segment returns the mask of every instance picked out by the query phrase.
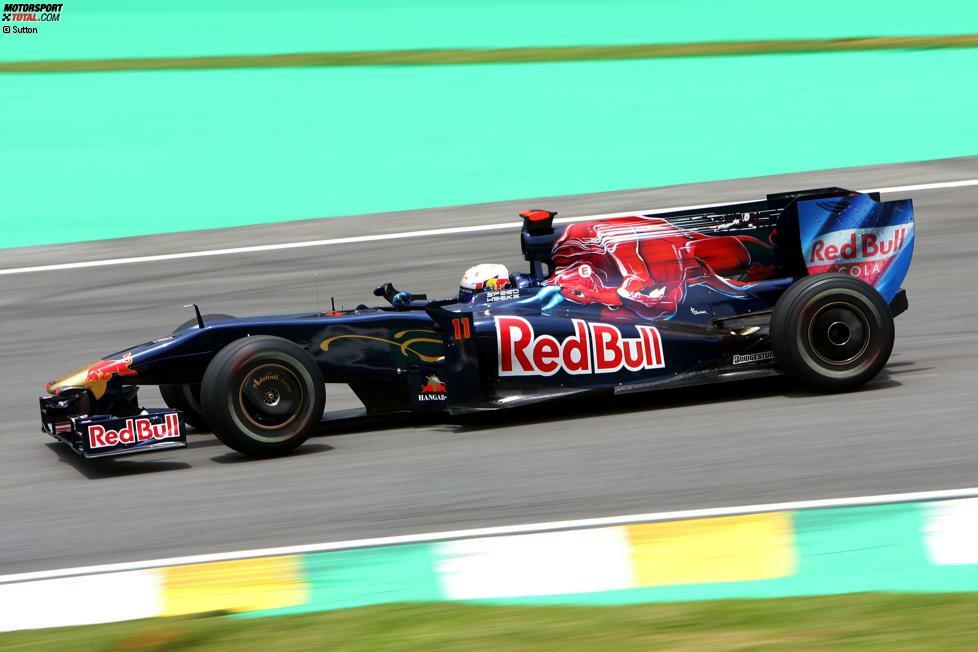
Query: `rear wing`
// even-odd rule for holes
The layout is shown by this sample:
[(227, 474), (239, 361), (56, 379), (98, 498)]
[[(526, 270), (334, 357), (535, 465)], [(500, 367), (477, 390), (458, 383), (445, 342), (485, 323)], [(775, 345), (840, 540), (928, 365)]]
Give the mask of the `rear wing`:
[(913, 252), (915, 237), (912, 199), (881, 202), (877, 196), (852, 192), (846, 196), (796, 200), (795, 211), (797, 222), (798, 245), (805, 273), (811, 275), (829, 272), (844, 272), (872, 284), (889, 303), (897, 294), (908, 272)]

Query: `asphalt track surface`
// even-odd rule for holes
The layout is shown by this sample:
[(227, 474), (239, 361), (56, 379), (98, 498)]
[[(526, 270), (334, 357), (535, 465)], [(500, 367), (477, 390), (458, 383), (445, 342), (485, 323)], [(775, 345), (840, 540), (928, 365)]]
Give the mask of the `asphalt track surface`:
[[(451, 294), (463, 269), (473, 262), (500, 262), (521, 269), (516, 230), (309, 248), (0, 277), (0, 574), (241, 549), (620, 514), (974, 486), (978, 455), (978, 327), (978, 187), (890, 194), (915, 198), (917, 229), (916, 255), (906, 284), (912, 309), (898, 319), (895, 352), (885, 372), (861, 391), (833, 397), (809, 394), (779, 380), (547, 406), (467, 420), (370, 419), (360, 416), (350, 392), (329, 387), (325, 430), (291, 457), (253, 462), (230, 451), (208, 434), (191, 435), (191, 449), (87, 464), (39, 432), (36, 397), (45, 381), (102, 355), (162, 334), (189, 316), (183, 305), (195, 301), (206, 311), (243, 315), (314, 310), (318, 272), (321, 301), (349, 306), (367, 299), (373, 286), (383, 281), (437, 296)], [(0, 268), (510, 221), (520, 207), (557, 208), (563, 216), (755, 198), (767, 192), (831, 185), (865, 188), (978, 178), (978, 158), (842, 170), (716, 183), (354, 218), (342, 218), (82, 244), (0, 251)], [(143, 404), (157, 404), (155, 392), (145, 391)]]

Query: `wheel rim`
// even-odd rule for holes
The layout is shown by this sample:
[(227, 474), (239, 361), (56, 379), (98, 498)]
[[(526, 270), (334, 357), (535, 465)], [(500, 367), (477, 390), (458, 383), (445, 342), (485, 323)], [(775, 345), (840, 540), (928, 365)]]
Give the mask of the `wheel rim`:
[(807, 335), (810, 349), (821, 362), (833, 366), (841, 366), (849, 364), (861, 357), (869, 347), (871, 331), (868, 318), (860, 308), (850, 302), (838, 301), (829, 303), (819, 308), (810, 321)]
[(297, 419), (304, 402), (304, 394), (302, 384), (294, 372), (287, 367), (279, 364), (267, 363), (258, 366), (248, 372), (243, 378), (239, 387), (239, 403), (242, 414), (250, 424), (264, 431), (272, 431), (282, 429)]

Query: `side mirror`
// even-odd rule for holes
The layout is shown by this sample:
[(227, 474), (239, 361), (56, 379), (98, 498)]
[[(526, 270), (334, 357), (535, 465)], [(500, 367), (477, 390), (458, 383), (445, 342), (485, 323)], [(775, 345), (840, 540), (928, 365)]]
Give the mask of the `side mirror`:
[(391, 282), (386, 282), (376, 287), (373, 292), (374, 296), (383, 297), (391, 303), (393, 298), (398, 292)]
[(400, 309), (408, 309), (413, 300), (427, 300), (427, 294), (415, 294), (405, 291), (400, 291), (396, 290), (391, 282), (387, 282), (374, 289), (373, 294), (376, 296), (383, 297), (394, 307)]

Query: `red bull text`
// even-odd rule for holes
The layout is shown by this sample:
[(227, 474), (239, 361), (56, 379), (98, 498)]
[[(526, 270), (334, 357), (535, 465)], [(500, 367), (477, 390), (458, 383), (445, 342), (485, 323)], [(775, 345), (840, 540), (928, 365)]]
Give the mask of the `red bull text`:
[(106, 428), (98, 424), (91, 424), (87, 426), (88, 447), (92, 449), (121, 445), (129, 445), (156, 440), (163, 440), (181, 437), (179, 416), (176, 412), (165, 415), (163, 423), (154, 423), (148, 418), (134, 418), (126, 419), (124, 427), (115, 430)]
[(913, 223), (866, 229), (852, 229), (829, 232), (814, 240), (806, 256), (806, 265), (810, 274), (834, 271), (843, 272), (873, 283), (885, 269), (889, 262), (897, 257), (903, 251), (913, 227)]
[(497, 335), (499, 376), (550, 376), (560, 371), (570, 374), (591, 374), (612, 373), (625, 370), (634, 372), (665, 367), (665, 363), (660, 333), (654, 326), (636, 325), (638, 337), (625, 337), (615, 325), (603, 323), (593, 323), (573, 318), (574, 334), (560, 340), (550, 335), (535, 335), (532, 325), (524, 318), (512, 316), (494, 317)]

